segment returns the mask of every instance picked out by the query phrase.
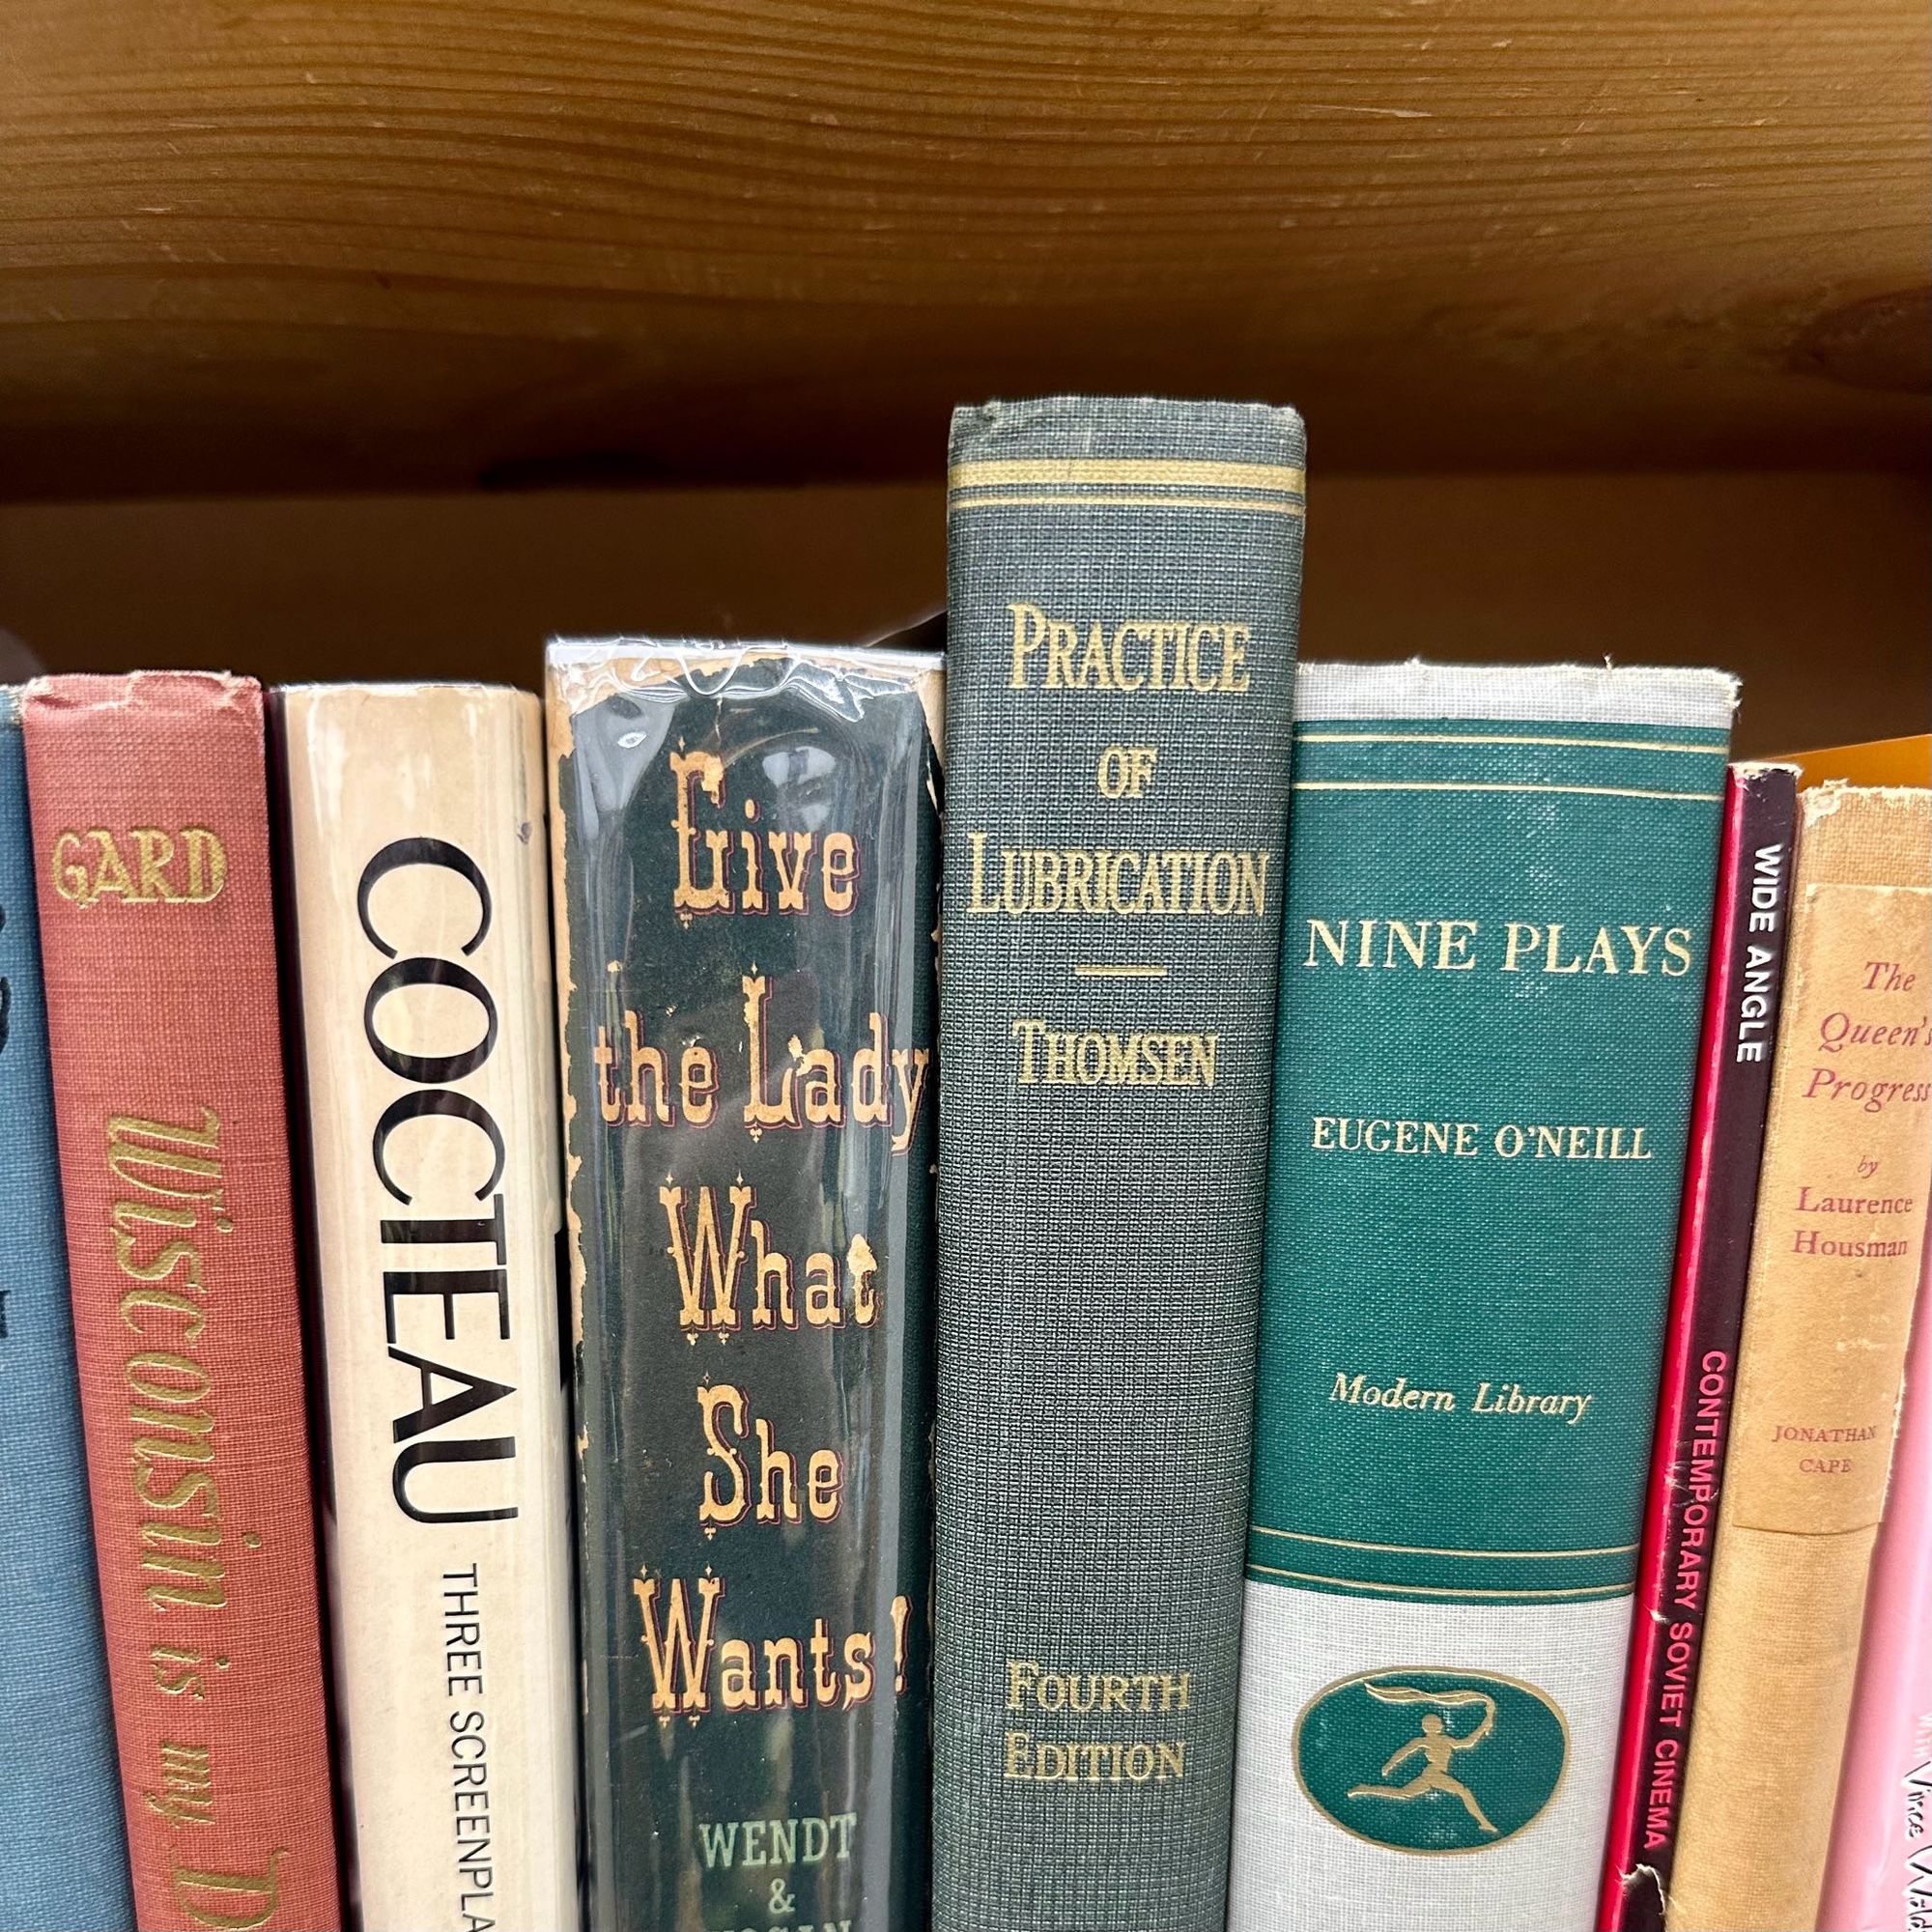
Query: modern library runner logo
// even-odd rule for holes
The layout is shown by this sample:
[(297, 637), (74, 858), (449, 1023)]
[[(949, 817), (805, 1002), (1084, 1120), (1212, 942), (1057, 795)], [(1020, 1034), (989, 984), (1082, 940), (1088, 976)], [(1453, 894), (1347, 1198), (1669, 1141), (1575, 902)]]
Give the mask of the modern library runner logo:
[[(276, 963), (261, 690), (251, 680), (185, 672), (43, 679), (22, 701), (81, 1405), (91, 1455), (91, 1501), (135, 1911), (141, 1925), (332, 1929), (342, 1922), (322, 1657)], [(19, 1922), (96, 1923), (65, 1897), (58, 1912)]]
[(1555, 1700), (1532, 1685), (1488, 1673), (1399, 1668), (1361, 1673), (1325, 1686), (1303, 1709), (1293, 1736), (1296, 1776), (1310, 1801), (1350, 1834), (1394, 1850), (1422, 1854), (1461, 1854), (1498, 1843), (1530, 1826), (1548, 1805), (1563, 1778), (1569, 1756), (1569, 1727)]

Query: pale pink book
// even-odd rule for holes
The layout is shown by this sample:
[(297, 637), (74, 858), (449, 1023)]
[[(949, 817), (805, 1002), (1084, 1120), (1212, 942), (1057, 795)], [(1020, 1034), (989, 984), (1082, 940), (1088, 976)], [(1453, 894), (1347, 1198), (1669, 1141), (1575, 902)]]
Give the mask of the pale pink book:
[(1921, 1280), (1889, 1493), (1873, 1564), (1861, 1659), (1818, 1925), (1820, 1932), (1903, 1932), (1932, 1924), (1932, 1263)]

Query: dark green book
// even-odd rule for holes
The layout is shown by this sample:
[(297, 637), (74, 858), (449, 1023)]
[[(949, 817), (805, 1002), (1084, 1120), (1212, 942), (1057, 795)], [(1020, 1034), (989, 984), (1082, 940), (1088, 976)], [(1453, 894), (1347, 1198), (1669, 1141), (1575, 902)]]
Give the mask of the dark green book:
[(958, 412), (950, 477), (949, 797), (942, 1046), (934, 1905), (936, 1932), (1220, 1932), (1226, 1891), (1253, 1371), (1303, 510), (1303, 432), (1293, 412), (1254, 406), (1065, 398)]
[(1592, 1923), (1607, 1810), (1710, 933), (1734, 681), (1715, 671), (1306, 665), (1298, 682), (1290, 884), (1283, 945), (1230, 1922), (1234, 1932), (1347, 1924), (1363, 1932), (1435, 1924), (1582, 1932)]
[(933, 980), (938, 852), (938, 657), (908, 652), (623, 642), (552, 647), (549, 710), (578, 1433), (585, 1808), (593, 1932), (721, 1932), (775, 1925), (816, 1932), (903, 1932), (923, 1922), (928, 1870)]

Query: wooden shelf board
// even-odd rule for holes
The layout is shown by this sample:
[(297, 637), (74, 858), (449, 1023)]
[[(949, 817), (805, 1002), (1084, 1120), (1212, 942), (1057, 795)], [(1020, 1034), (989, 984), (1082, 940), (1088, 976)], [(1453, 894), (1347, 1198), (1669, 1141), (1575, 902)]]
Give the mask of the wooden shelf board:
[(1655, 466), (1905, 467), (1926, 459), (1927, 17), (1920, 0), (1492, 0), (1476, 10), (1453, 0), (1045, 0), (923, 7), (889, 0), (8, 0), (0, 41), (0, 491), (14, 497), (448, 487), (608, 478), (814, 478), (932, 473), (952, 401), (1069, 387), (1265, 396), (1305, 408), (1318, 465), (1339, 469)]
[[(58, 669), (187, 664), (247, 670), (267, 679), (481, 677), (534, 684), (549, 633), (862, 639), (926, 613), (945, 598), (945, 506), (938, 483), (827, 487), (0, 505), (0, 620)], [(1922, 540), (1932, 500), (1922, 481), (1893, 473), (1536, 475), (1313, 478), (1301, 640), (1310, 657), (1494, 662), (1601, 661), (1723, 666), (1746, 679), (1737, 745), (1752, 754), (1925, 728), (1931, 721), (1932, 552)]]

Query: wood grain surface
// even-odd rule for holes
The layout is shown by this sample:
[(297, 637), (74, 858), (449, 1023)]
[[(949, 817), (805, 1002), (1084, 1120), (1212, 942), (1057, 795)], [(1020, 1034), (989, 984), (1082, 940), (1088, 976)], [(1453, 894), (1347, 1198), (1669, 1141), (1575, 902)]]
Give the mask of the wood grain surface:
[[(242, 668), (266, 679), (482, 678), (535, 685), (549, 634), (851, 640), (877, 635), (935, 610), (945, 599), (945, 497), (938, 484), (503, 494), (0, 505), (0, 621), (59, 670), (177, 664)], [(1323, 478), (1312, 477), (1301, 641), (1308, 657), (1542, 663), (1559, 660), (1722, 666), (1746, 679), (1736, 744), (1749, 756), (1926, 728), (1932, 718), (1925, 641), (1932, 633), (1932, 551), (1923, 540), (1932, 499), (1913, 476), (1815, 472)]]
[(0, 491), (16, 497), (709, 477), (828, 477), (928, 471), (952, 402), (1067, 386), (1263, 396), (1302, 405), (1323, 469), (1916, 464), (1926, 455), (1928, 18), (1920, 0), (7, 0), (0, 26)]

